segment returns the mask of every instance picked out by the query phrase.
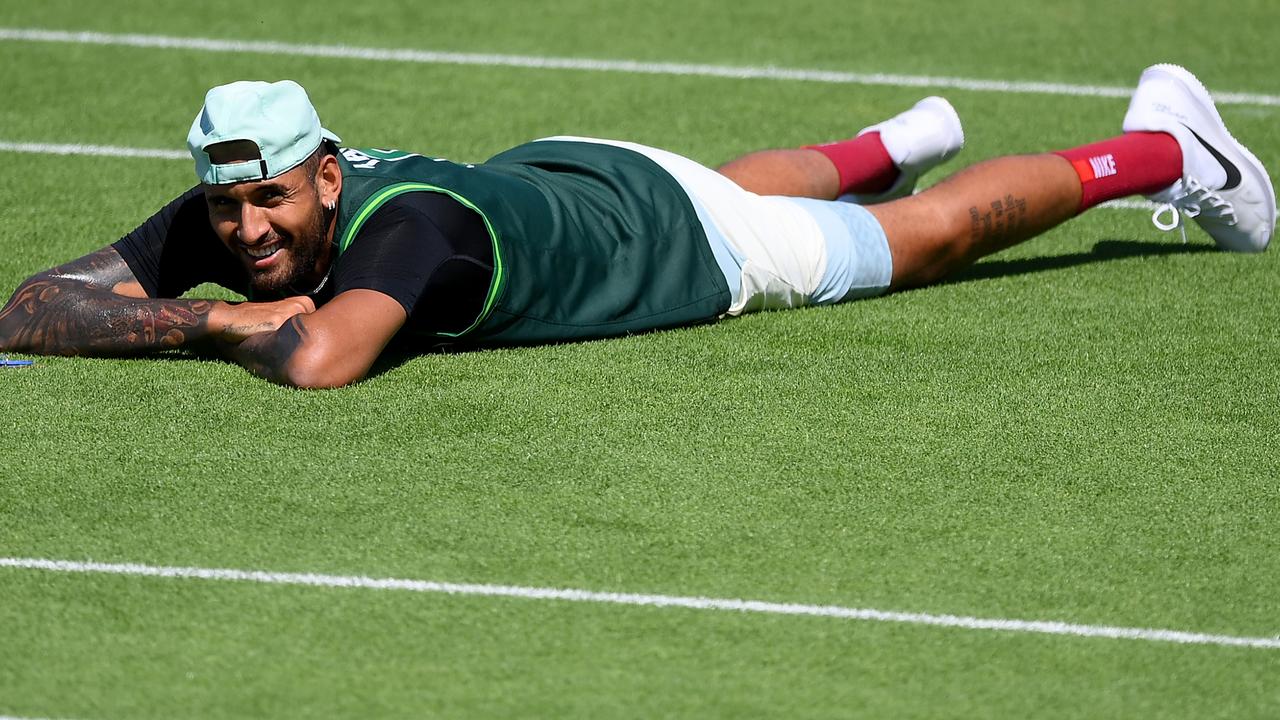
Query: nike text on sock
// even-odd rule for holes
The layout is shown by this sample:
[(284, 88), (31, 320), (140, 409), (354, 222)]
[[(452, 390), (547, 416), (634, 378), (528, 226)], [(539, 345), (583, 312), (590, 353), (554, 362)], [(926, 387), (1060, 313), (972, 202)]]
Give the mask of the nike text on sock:
[(881, 141), (879, 132), (869, 132), (852, 139), (819, 145), (805, 146), (825, 155), (835, 166), (839, 175), (840, 188), (838, 195), (850, 194), (875, 194), (889, 189), (900, 173)]
[(1105, 155), (1097, 156), (1088, 158), (1089, 168), (1092, 172), (1094, 179), (1098, 178), (1107, 177), (1117, 174), (1114, 155), (1110, 153)]
[(1079, 177), (1082, 185), (1081, 212), (1102, 202), (1137, 194), (1153, 194), (1173, 184), (1182, 177), (1182, 151), (1176, 140), (1170, 134), (1159, 132), (1133, 132), (1108, 140), (1054, 153), (1069, 161)]

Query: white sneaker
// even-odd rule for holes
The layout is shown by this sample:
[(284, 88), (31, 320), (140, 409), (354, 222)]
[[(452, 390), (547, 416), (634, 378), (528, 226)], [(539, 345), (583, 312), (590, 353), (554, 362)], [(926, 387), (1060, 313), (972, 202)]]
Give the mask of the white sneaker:
[(919, 101), (911, 108), (887, 120), (863, 129), (857, 135), (878, 132), (888, 154), (900, 171), (899, 176), (890, 188), (878, 194), (846, 194), (837, 199), (858, 204), (872, 204), (900, 198), (912, 193), (920, 176), (932, 168), (956, 155), (964, 145), (964, 136), (960, 118), (950, 103), (942, 97), (932, 96)]
[[(1179, 65), (1159, 64), (1147, 68), (1142, 74), (1122, 124), (1124, 131), (1165, 132), (1174, 137), (1181, 147), (1183, 158), (1182, 178), (1166, 189), (1148, 197), (1161, 205), (1152, 218), (1157, 227), (1167, 231), (1181, 226), (1181, 212), (1201, 226), (1221, 248), (1239, 252), (1262, 252), (1267, 246), (1276, 224), (1276, 194), (1268, 174), (1255, 156), (1229, 134), (1208, 92), (1196, 77)], [(1160, 216), (1171, 212), (1172, 221), (1162, 221)]]

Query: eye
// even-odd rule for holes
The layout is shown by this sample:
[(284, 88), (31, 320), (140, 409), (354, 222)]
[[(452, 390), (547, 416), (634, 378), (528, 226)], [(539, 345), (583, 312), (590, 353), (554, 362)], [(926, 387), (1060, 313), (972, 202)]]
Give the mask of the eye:
[(259, 203), (266, 205), (276, 205), (286, 197), (286, 193), (281, 189), (277, 187), (269, 187), (263, 189), (259, 196)]

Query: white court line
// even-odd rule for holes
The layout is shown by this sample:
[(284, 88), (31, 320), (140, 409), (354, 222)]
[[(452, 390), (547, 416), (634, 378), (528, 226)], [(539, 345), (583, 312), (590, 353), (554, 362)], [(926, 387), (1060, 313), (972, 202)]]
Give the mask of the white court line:
[[(7, 40), (263, 54), (429, 64), (491, 66), (741, 79), (759, 79), (900, 87), (941, 88), (986, 92), (1125, 98), (1132, 94), (1134, 88), (1064, 83), (996, 80), (958, 77), (846, 72), (766, 66), (741, 66), (475, 53), (361, 47), (138, 34), (119, 34), (85, 31), (65, 31), (30, 28), (0, 28), (0, 40)], [(1214, 93), (1217, 103), (1280, 107), (1280, 96), (1238, 92)]]
[(1034, 621), (889, 611), (874, 609), (702, 597), (600, 592), (586, 590), (440, 582), (389, 578), (188, 567), (173, 567), (126, 563), (109, 563), (23, 558), (0, 558), (0, 567), (70, 573), (96, 573), (163, 578), (193, 579), (349, 589), (388, 590), (471, 596), (498, 597), (733, 612), (817, 617), (1021, 633), (1029, 633), (1264, 649), (1280, 649), (1280, 637), (1246, 637), (1157, 629), (1076, 624), (1052, 621)]
[(173, 160), (191, 160), (190, 154), (184, 151), (161, 149), (137, 148), (87, 144), (62, 144), (0, 141), (0, 151), (77, 156), (100, 156), (134, 158), (149, 158)]
[(1110, 209), (1153, 211), (1158, 205), (1156, 203), (1141, 199), (1119, 199), (1105, 202), (1095, 207)]

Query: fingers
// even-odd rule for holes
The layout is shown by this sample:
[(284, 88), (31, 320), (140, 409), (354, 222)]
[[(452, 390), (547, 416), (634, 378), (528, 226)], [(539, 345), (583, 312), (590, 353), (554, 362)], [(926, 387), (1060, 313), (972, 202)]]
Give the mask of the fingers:
[(283, 324), (296, 315), (313, 313), (316, 309), (314, 302), (307, 296), (298, 296), (270, 302), (247, 302), (228, 306), (227, 316), (221, 335), (226, 342), (238, 343), (255, 334), (273, 332), (279, 329)]

